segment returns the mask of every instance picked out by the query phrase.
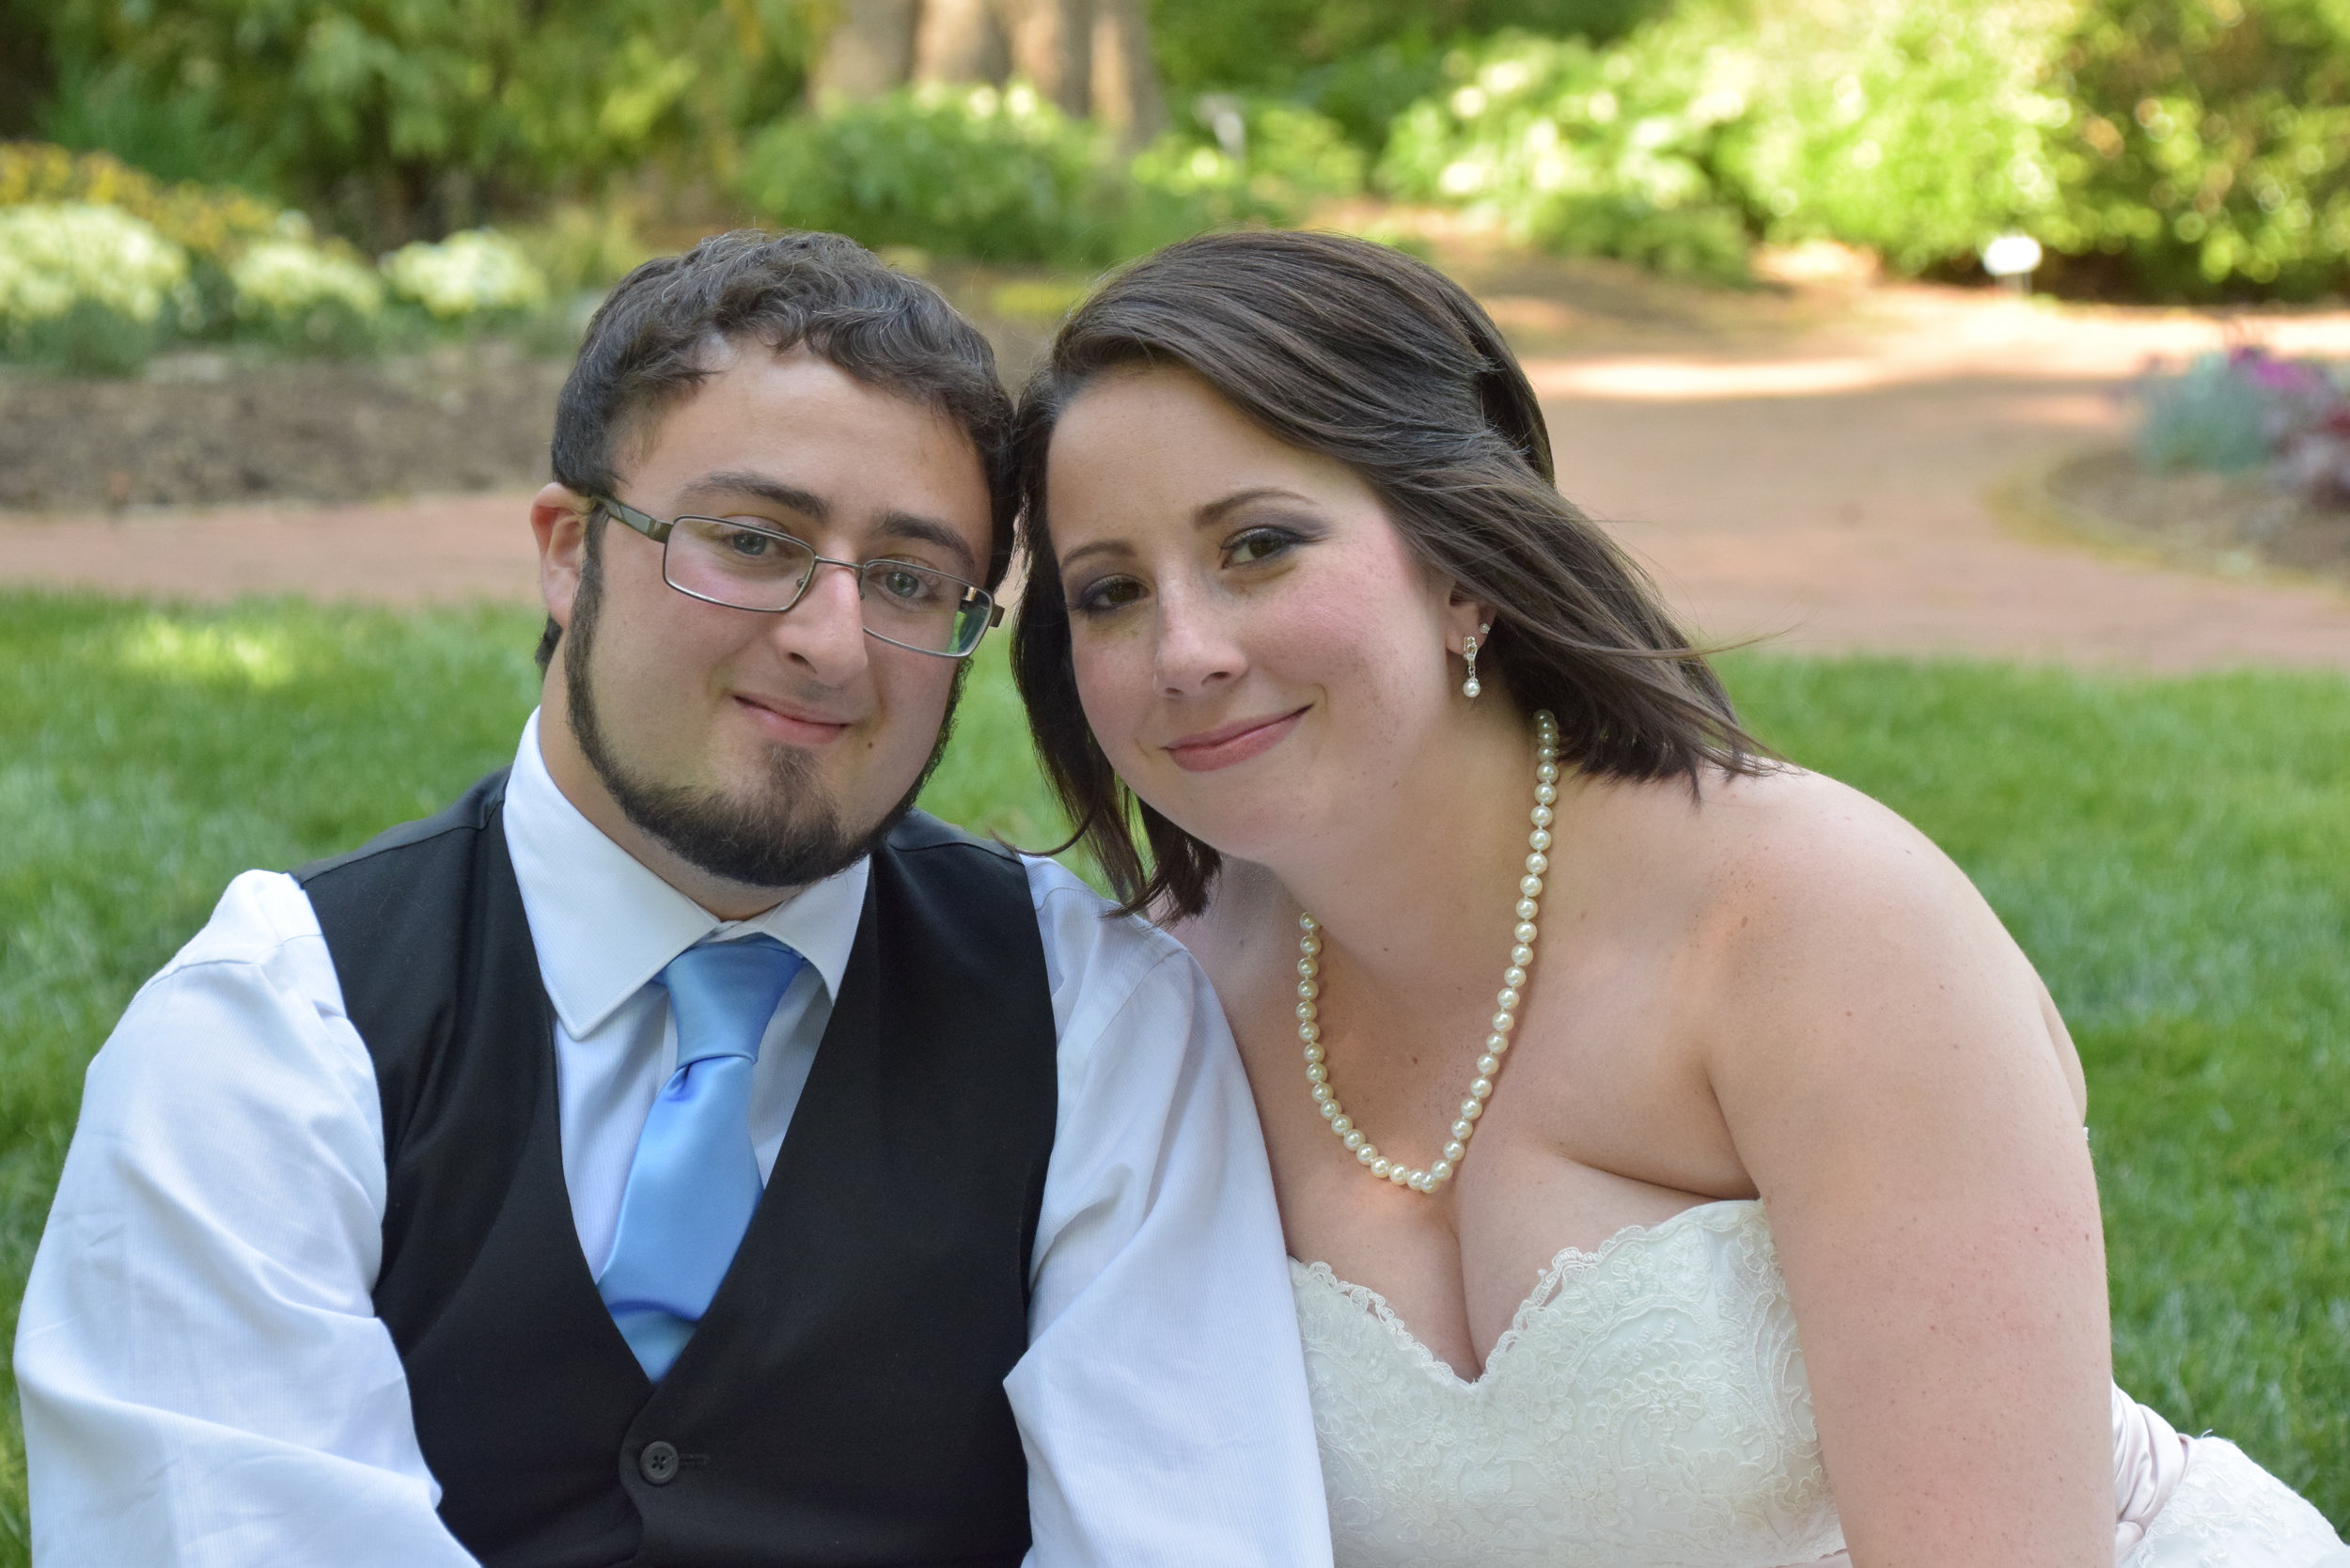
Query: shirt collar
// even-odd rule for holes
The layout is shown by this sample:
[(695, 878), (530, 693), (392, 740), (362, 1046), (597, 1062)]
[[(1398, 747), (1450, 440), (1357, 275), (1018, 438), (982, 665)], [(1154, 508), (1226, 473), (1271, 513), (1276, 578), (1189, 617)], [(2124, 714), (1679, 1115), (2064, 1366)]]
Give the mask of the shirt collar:
[(707, 938), (765, 933), (800, 952), (836, 1001), (864, 905), (870, 861), (863, 857), (843, 871), (801, 889), (775, 908), (745, 921), (721, 921), (597, 829), (566, 797), (546, 769), (539, 745), (540, 715), (534, 711), (525, 728), (507, 788), (503, 819), (509, 848), (551, 1003), (568, 1034), (576, 1041), (592, 1032), (680, 953)]

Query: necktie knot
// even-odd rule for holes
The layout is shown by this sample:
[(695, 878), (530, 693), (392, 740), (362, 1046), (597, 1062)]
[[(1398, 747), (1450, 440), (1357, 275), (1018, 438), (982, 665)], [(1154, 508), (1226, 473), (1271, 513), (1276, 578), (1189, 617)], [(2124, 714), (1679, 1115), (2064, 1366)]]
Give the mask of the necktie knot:
[(774, 1011), (805, 962), (801, 954), (766, 935), (740, 940), (699, 944), (681, 953), (656, 978), (669, 994), (678, 1043), (677, 1065), (681, 1068), (712, 1057), (731, 1056), (756, 1059), (763, 1035)]

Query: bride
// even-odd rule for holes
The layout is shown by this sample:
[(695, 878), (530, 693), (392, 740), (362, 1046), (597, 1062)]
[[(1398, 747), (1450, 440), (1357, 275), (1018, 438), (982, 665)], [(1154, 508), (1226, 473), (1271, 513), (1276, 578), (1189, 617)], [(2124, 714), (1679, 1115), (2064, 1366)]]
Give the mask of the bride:
[(2350, 1564), (2322, 1516), (2221, 1438), (2186, 1439), (2111, 1386), (2102, 1239), (2079, 1062), (2046, 990), (1974, 887), (1923, 836), (1865, 796), (1765, 756), (1633, 566), (1553, 486), (1548, 438), (1530, 386), (1480, 307), (1436, 271), (1383, 247), (1331, 236), (1219, 235), (1176, 246), (1114, 278), (1069, 321), (1022, 409), (1032, 561), (1013, 658), (1049, 774), (1127, 901), (1167, 920), (1214, 978), (1245, 1053), (1283, 1211), (1340, 1568), (1371, 1564), (1792, 1565)]

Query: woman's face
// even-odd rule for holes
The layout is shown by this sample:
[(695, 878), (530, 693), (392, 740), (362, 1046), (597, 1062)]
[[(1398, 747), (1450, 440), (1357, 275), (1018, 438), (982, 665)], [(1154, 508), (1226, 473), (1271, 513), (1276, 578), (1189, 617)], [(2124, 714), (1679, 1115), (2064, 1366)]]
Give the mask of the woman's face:
[(1145, 802), (1223, 854), (1276, 866), (1338, 822), (1355, 824), (1393, 802), (1407, 766), (1458, 701), (1459, 668), (1446, 657), (1475, 626), (1475, 606), (1452, 603), (1446, 580), (1413, 558), (1370, 486), (1342, 463), (1276, 441), (1187, 371), (1155, 368), (1109, 373), (1085, 388), (1062, 415), (1051, 443), (1047, 476), (1049, 521), (1070, 613), (1075, 677), (1087, 716), (1112, 765)]

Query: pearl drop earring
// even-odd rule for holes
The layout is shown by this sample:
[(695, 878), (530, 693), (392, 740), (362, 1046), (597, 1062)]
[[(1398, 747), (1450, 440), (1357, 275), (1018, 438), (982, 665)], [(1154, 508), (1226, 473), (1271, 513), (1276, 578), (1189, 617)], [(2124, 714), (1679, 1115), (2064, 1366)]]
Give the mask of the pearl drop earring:
[(1480, 645), (1480, 637), (1490, 632), (1490, 623), (1480, 627), (1478, 634), (1464, 636), (1464, 654), (1467, 667), (1467, 674), (1462, 688), (1464, 696), (1473, 701), (1481, 694), (1481, 686), (1477, 675), (1477, 660)]

